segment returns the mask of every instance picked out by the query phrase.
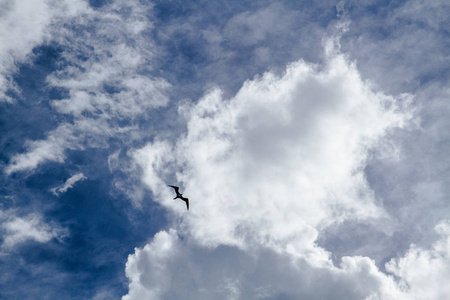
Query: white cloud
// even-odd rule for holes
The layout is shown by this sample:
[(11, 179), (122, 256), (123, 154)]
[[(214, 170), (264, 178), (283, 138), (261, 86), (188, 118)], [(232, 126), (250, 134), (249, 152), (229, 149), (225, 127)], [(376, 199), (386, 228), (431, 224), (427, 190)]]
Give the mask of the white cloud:
[(157, 201), (178, 214), (183, 210), (167, 200), (170, 192), (163, 183), (168, 177), (168, 172), (175, 165), (184, 168), (175, 174), (185, 187), (185, 195), (192, 197), (192, 211), (183, 221), (193, 235), (207, 244), (225, 243), (243, 245), (249, 239), (259, 242), (281, 244), (295, 248), (313, 244), (318, 229), (332, 222), (350, 219), (378, 217), (383, 216), (383, 211), (373, 203), (373, 195), (365, 180), (362, 170), (369, 150), (389, 129), (403, 125), (410, 116), (403, 113), (397, 103), (405, 100), (373, 92), (359, 77), (353, 65), (348, 65), (342, 55), (331, 58), (329, 65), (324, 70), (301, 61), (288, 66), (285, 76), (278, 78), (270, 73), (246, 83), (233, 99), (223, 100), (218, 90), (212, 91), (191, 108), (179, 108), (188, 120), (188, 133), (172, 148), (168, 142), (162, 141), (149, 145), (133, 154), (144, 171), (144, 181), (154, 193)]
[(152, 25), (147, 19), (149, 6), (131, 1), (126, 4), (114, 3), (105, 6), (99, 10), (91, 10), (77, 11), (77, 15), (63, 19), (56, 18), (51, 29), (51, 38), (63, 47), (62, 58), (68, 63), (47, 78), (49, 84), (69, 90), (69, 99), (53, 100), (52, 105), (58, 113), (70, 115), (74, 118), (72, 122), (60, 123), (58, 127), (48, 132), (46, 139), (27, 142), (27, 152), (13, 156), (5, 171), (8, 174), (24, 170), (32, 170), (45, 161), (64, 162), (66, 149), (82, 149), (92, 147), (108, 147), (107, 139), (112, 137), (133, 140), (136, 136), (137, 126), (132, 123), (137, 118), (147, 118), (150, 109), (165, 105), (168, 101), (165, 92), (169, 85), (163, 79), (155, 79), (148, 75), (152, 68), (151, 61), (153, 57), (152, 50), (154, 46), (147, 36)]
[[(155, 200), (172, 212), (173, 224), (184, 238), (185, 244), (180, 242), (174, 231), (158, 233), (153, 242), (129, 257), (126, 274), (130, 279), (130, 292), (124, 299), (136, 299), (150, 295), (156, 299), (176, 299), (177, 292), (184, 291), (184, 299), (235, 298), (239, 299), (278, 298), (297, 299), (305, 294), (311, 296), (324, 293), (316, 298), (355, 299), (402, 299), (402, 295), (392, 278), (379, 271), (372, 260), (362, 257), (343, 257), (341, 267), (337, 269), (331, 261), (329, 253), (315, 244), (319, 232), (331, 224), (349, 220), (388, 220), (383, 208), (376, 205), (373, 193), (366, 181), (363, 170), (370, 150), (376, 147), (387, 133), (396, 128), (405, 126), (412, 116), (407, 106), (411, 96), (405, 95), (395, 97), (373, 92), (369, 84), (362, 81), (356, 67), (335, 51), (329, 51), (328, 63), (322, 67), (301, 61), (289, 65), (284, 75), (278, 77), (269, 72), (246, 83), (232, 99), (223, 99), (220, 91), (216, 89), (208, 93), (197, 103), (179, 107), (179, 114), (187, 120), (187, 132), (174, 143), (160, 139), (131, 154), (142, 170), (142, 181), (152, 190)], [(225, 246), (248, 257), (266, 262), (264, 253), (271, 253), (273, 262), (268, 269), (237, 265), (227, 277), (217, 270), (209, 271), (202, 277), (207, 267), (195, 259), (195, 251), (211, 251), (215, 253)], [(172, 201), (172, 191), (165, 186), (175, 178), (180, 184), (184, 194), (191, 199), (191, 210), (187, 213), (181, 203)], [(318, 277), (320, 284), (299, 286), (301, 281), (314, 282)], [(215, 276), (219, 279), (202, 287), (202, 282)], [(167, 252), (160, 258), (158, 250), (167, 245)], [(281, 265), (293, 268), (288, 272), (277, 270)], [(222, 267), (230, 263), (224, 259), (217, 257)], [(286, 280), (286, 274), (292, 275), (295, 280)], [(255, 284), (262, 280), (259, 289)], [(171, 269), (172, 263), (177, 269)]]
[(51, 189), (50, 191), (56, 195), (57, 196), (58, 196), (62, 193), (65, 193), (68, 189), (72, 188), (75, 183), (79, 181), (81, 181), (87, 179), (87, 177), (82, 173), (78, 173), (67, 179), (65, 183), (62, 185)]
[(450, 287), (448, 283), (450, 279), (450, 220), (443, 220), (435, 228), (441, 238), (434, 245), (431, 249), (425, 249), (412, 245), (408, 252), (401, 258), (391, 260), (387, 265), (387, 270), (393, 273), (401, 279), (400, 283), (403, 289), (410, 295), (411, 299), (446, 299), (450, 298)]
[(23, 0), (7, 0), (0, 3), (0, 101), (11, 101), (13, 100), (4, 93), (9, 89), (18, 89), (11, 80), (11, 76), (16, 70), (17, 64), (24, 62), (31, 56), (32, 49), (50, 39), (49, 28), (54, 19), (62, 13), (67, 17), (69, 17), (78, 11), (86, 8), (85, 2), (79, 1), (65, 1), (39, 0), (35, 1)]
[(397, 287), (393, 278), (380, 272), (372, 260), (362, 257), (345, 257), (340, 268), (330, 266), (324, 267), (313, 267), (301, 259), (293, 260), (290, 255), (278, 253), (266, 248), (252, 248), (250, 252), (231, 247), (222, 246), (215, 248), (205, 248), (178, 237), (176, 230), (157, 232), (152, 242), (141, 249), (136, 249), (134, 254), (129, 256), (126, 268), (126, 274), (130, 280), (129, 293), (122, 298), (123, 300), (144, 299), (298, 299), (365, 299), (396, 300), (407, 299)]
[(163, 292), (166, 292), (170, 287), (168, 282), (170, 277), (166, 265), (168, 261), (174, 259), (175, 255), (181, 255), (176, 246), (177, 240), (175, 231), (171, 229), (170, 233), (162, 232), (156, 234), (152, 243), (148, 244), (142, 249), (136, 249), (136, 253), (129, 257), (126, 268), (127, 275), (131, 280), (132, 291), (129, 295), (124, 297), (124, 299), (144, 299), (142, 298), (156, 299), (160, 298)]
[(412, 245), (410, 249), (403, 257), (391, 260), (386, 266), (387, 271), (393, 274), (397, 279), (378, 270), (374, 261), (366, 257), (355, 256), (351, 257), (343, 257), (340, 267), (328, 266), (312, 266), (303, 259), (294, 259), (289, 255), (275, 252), (267, 248), (253, 247), (247, 251), (225, 246), (206, 248), (188, 239), (180, 239), (175, 230), (162, 231), (155, 235), (154, 239), (142, 249), (135, 249), (135, 253), (129, 256), (126, 268), (126, 274), (130, 281), (129, 293), (121, 299), (126, 300), (149, 298), (154, 299), (263, 299), (356, 299), (377, 300), (447, 299), (450, 295), (450, 290), (447, 283), (450, 278), (450, 221), (444, 220), (435, 227), (441, 237), (430, 250)]
[(12, 101), (12, 99), (5, 95), (6, 90), (15, 87), (10, 79), (11, 74), (16, 70), (16, 63), (25, 60), (30, 53), (34, 46), (41, 44), (44, 40), (46, 35), (45, 28), (50, 23), (49, 9), (47, 1), (10, 1), (0, 2), (0, 58), (1, 62), (0, 67), (0, 100), (7, 101)]
[(65, 230), (59, 227), (52, 226), (42, 221), (41, 215), (35, 214), (30, 214), (24, 217), (9, 216), (5, 222), (1, 226), (3, 233), (3, 242), (2, 247), (9, 249), (13, 248), (16, 245), (31, 240), (41, 243), (45, 243), (54, 238), (62, 238), (65, 234)]
[(57, 128), (57, 129), (48, 134), (47, 139), (35, 141), (27, 141), (26, 144), (28, 152), (21, 154), (15, 155), (11, 160), (5, 171), (8, 174), (23, 170), (34, 169), (36, 166), (45, 161), (50, 161), (63, 162), (65, 158), (65, 149), (68, 148), (76, 149), (80, 147), (77, 143), (77, 138), (73, 135), (71, 126), (64, 125)]

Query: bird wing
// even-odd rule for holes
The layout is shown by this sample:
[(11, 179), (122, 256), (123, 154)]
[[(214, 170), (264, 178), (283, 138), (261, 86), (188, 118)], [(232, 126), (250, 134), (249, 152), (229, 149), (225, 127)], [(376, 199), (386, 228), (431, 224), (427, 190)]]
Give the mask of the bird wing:
[(188, 198), (184, 198), (187, 206), (187, 210), (189, 210), (189, 199)]
[(167, 185), (169, 186), (173, 188), (174, 188), (174, 189), (178, 196), (179, 192), (179, 187), (171, 185)]

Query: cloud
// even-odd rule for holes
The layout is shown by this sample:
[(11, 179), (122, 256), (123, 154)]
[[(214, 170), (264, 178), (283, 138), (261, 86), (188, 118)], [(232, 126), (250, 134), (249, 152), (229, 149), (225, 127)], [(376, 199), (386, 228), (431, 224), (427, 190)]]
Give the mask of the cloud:
[(370, 78), (374, 83), (379, 84), (383, 90), (393, 93), (397, 93), (405, 91), (414, 92), (420, 91), (427, 83), (440, 82), (445, 86), (448, 80), (448, 64), (450, 57), (446, 49), (450, 39), (447, 33), (449, 28), (446, 16), (450, 13), (450, 5), (445, 1), (433, 1), (413, 0), (391, 5), (385, 3), (378, 6), (379, 14), (366, 14), (368, 3), (357, 1), (349, 1), (349, 7), (351, 18), (351, 30), (343, 36), (341, 41), (344, 51), (354, 59), (358, 61), (358, 67), (363, 77)]
[(387, 265), (386, 269), (400, 278), (400, 286), (410, 295), (411, 299), (446, 299), (450, 297), (450, 288), (447, 283), (450, 279), (450, 220), (443, 220), (434, 228), (440, 236), (440, 239), (435, 243), (431, 249), (424, 249), (413, 244), (408, 252), (403, 257), (396, 259), (392, 259)]
[(298, 244), (309, 245), (316, 239), (317, 229), (333, 222), (350, 219), (362, 219), (383, 216), (383, 210), (374, 204), (372, 190), (367, 186), (362, 169), (370, 148), (376, 146), (378, 141), (390, 129), (403, 126), (410, 116), (408, 111), (402, 111), (401, 105), (406, 99), (398, 99), (374, 92), (360, 79), (355, 67), (346, 62), (343, 56), (335, 56), (324, 70), (301, 61), (291, 64), (281, 78), (269, 73), (245, 84), (235, 97), (229, 100), (222, 99), (219, 90), (211, 91), (193, 107), (180, 107), (180, 113), (188, 119), (188, 133), (173, 146), (168, 141), (160, 141), (149, 145), (133, 154), (137, 163), (143, 167), (143, 179), (155, 195), (155, 200), (179, 214), (183, 211), (174, 206), (163, 183), (168, 177), (167, 169), (179, 166), (175, 175), (184, 186), (186, 195), (202, 201), (193, 201), (192, 211), (183, 221), (193, 235), (207, 244), (212, 243), (244, 244), (249, 238), (259, 242), (274, 243), (285, 241), (285, 246), (295, 239), (310, 241)]
[[(334, 3), (316, 2), (312, 5), (307, 4), (308, 9), (302, 9), (303, 5), (299, 5), (286, 1), (271, 2), (266, 1), (250, 4), (237, 5), (219, 2), (204, 2), (200, 11), (197, 4), (184, 1), (170, 7), (173, 12), (163, 17), (164, 21), (157, 23), (157, 38), (164, 50), (158, 57), (161, 64), (167, 71), (163, 74), (168, 81), (174, 82), (172, 91), (178, 99), (198, 99), (207, 88), (218, 85), (227, 97), (234, 94), (241, 86), (243, 82), (269, 69), (282, 72), (287, 64), (300, 58), (310, 61), (320, 61), (322, 52), (321, 39), (329, 22), (330, 12), (335, 13)], [(160, 12), (161, 3), (157, 3), (155, 11)]]
[(404, 18), (409, 21), (412, 21), (423, 24), (433, 30), (444, 30), (448, 26), (447, 21), (446, 15), (450, 10), (450, 6), (448, 2), (442, 0), (438, 1), (429, 2), (422, 0), (414, 0), (406, 2), (399, 8), (397, 12), (394, 16), (398, 19)]
[(0, 101), (11, 101), (13, 100), (4, 93), (9, 89), (14, 88), (14, 84), (11, 80), (11, 75), (16, 69), (16, 63), (25, 60), (30, 53), (34, 46), (41, 44), (46, 37), (45, 29), (50, 22), (48, 5), (46, 1), (3, 1), (0, 5), (0, 57), (1, 61), (0, 68)]
[(441, 237), (429, 251), (413, 245), (405, 255), (386, 264), (388, 274), (381, 272), (370, 258), (361, 256), (343, 257), (339, 267), (331, 266), (312, 266), (303, 259), (293, 259), (290, 255), (277, 252), (267, 248), (254, 247), (248, 251), (226, 246), (206, 248), (180, 237), (174, 229), (157, 233), (152, 241), (143, 248), (135, 248), (135, 253), (129, 256), (126, 267), (126, 274), (130, 281), (129, 293), (121, 299), (128, 300), (147, 298), (156, 299), (276, 299), (356, 299), (379, 300), (446, 299), (450, 296), (450, 290), (446, 284), (450, 278), (450, 221), (444, 220), (435, 227)]
[[(17, 67), (32, 60), (35, 46), (56, 45), (60, 56), (43, 90), (62, 91), (54, 101), (38, 104), (55, 113), (47, 118), (60, 123), (51, 130), (31, 137), (21, 151), (11, 157), (5, 173), (34, 170), (46, 162), (64, 163), (73, 153), (91, 148), (105, 149), (111, 174), (119, 170), (127, 177), (116, 183), (116, 190), (130, 191), (137, 207), (143, 190), (133, 185), (140, 179), (153, 192), (153, 200), (169, 213), (171, 229), (159, 232), (149, 243), (129, 256), (126, 272), (131, 284), (125, 299), (159, 298), (164, 299), (434, 299), (450, 297), (445, 284), (449, 279), (448, 221), (441, 221), (436, 229), (441, 238), (430, 247), (436, 236), (430, 233), (435, 224), (448, 216), (448, 155), (448, 51), (448, 4), (444, 1), (411, 0), (403, 3), (340, 1), (335, 12), (330, 10), (336, 3), (325, 1), (302, 5), (288, 3), (239, 5), (207, 6), (197, 9), (198, 4), (157, 3), (158, 28), (154, 31), (148, 2), (135, 0), (122, 5), (106, 0), (100, 8), (89, 8), (89, 1), (3, 1), (0, 6), (0, 98), (11, 106), (19, 90), (13, 80)], [(43, 215), (18, 213), (1, 223), (3, 248), (8, 250), (28, 241), (46, 243), (65, 234), (59, 227), (45, 221)], [(320, 61), (323, 50), (316, 48), (324, 31), (331, 32), (336, 11), (341, 20), (351, 16), (353, 22), (341, 40), (346, 56), (332, 50), (322, 66), (297, 60)], [(172, 123), (159, 116), (165, 131), (143, 129), (167, 102), (169, 92), (174, 100), (197, 95), (204, 86), (210, 87), (222, 83), (222, 87), (208, 90), (200, 100), (180, 102), (178, 120)], [(40, 205), (36, 186), (46, 186), (48, 180), (36, 174), (23, 184), (10, 175), (6, 194), (25, 188), (21, 195), (33, 194), (32, 198), (9, 202), (4, 205)], [(414, 101), (421, 103), (422, 128), (411, 133), (397, 129), (407, 126), (412, 114), (407, 105), (412, 96), (399, 94), (405, 91), (417, 93)], [(172, 201), (173, 193), (165, 184), (178, 182), (192, 203), (188, 214), (182, 201)], [(58, 195), (85, 178), (81, 172), (51, 190)], [(100, 288), (94, 298), (113, 298), (118, 286)], [(232, 95), (246, 78), (273, 67), (272, 71), (246, 82), (236, 95)], [(22, 281), (6, 273), (8, 292)], [(172, 129), (184, 120), (187, 126), (182, 135)], [(59, 258), (51, 258), (58, 263), (38, 268), (59, 271)], [(58, 275), (61, 287), (75, 278)], [(279, 67), (297, 59), (280, 76)], [(139, 150), (128, 151), (147, 140), (153, 141)], [(48, 282), (45, 272), (30, 272)], [(102, 237), (91, 245), (105, 245)], [(173, 87), (155, 74), (163, 74)], [(155, 46), (151, 39), (155, 36), (161, 45)], [(88, 272), (99, 280), (95, 268)], [(358, 69), (349, 61), (357, 58)], [(34, 292), (41, 288), (34, 280)], [(130, 157), (136, 163), (129, 168)], [(46, 215), (56, 212), (46, 209)]]
[(143, 248), (136, 249), (134, 254), (129, 256), (126, 267), (126, 274), (130, 280), (129, 292), (122, 300), (145, 299), (295, 299), (406, 299), (404, 294), (398, 289), (392, 277), (384, 274), (379, 271), (372, 260), (362, 257), (344, 257), (340, 268), (332, 267), (313, 267), (302, 259), (293, 260), (290, 255), (278, 253), (266, 248), (253, 248), (248, 252), (233, 247), (221, 246), (214, 248), (205, 248), (180, 238), (175, 230), (158, 232), (152, 241)]
[(60, 125), (57, 129), (49, 133), (46, 140), (26, 141), (25, 145), (27, 146), (28, 152), (16, 155), (12, 157), (9, 164), (5, 169), (6, 174), (11, 174), (18, 171), (33, 169), (43, 162), (48, 161), (63, 162), (65, 158), (65, 151), (67, 148), (72, 149), (79, 149), (80, 147), (78, 140), (73, 134), (71, 126), (64, 125)]
[(78, 11), (86, 8), (84, 1), (54, 1), (40, 0), (36, 1), (18, 0), (8, 0), (0, 2), (0, 101), (14, 102), (12, 98), (5, 93), (10, 89), (18, 91), (18, 87), (16, 86), (11, 78), (12, 74), (17, 70), (17, 65), (26, 61), (32, 56), (31, 52), (33, 48), (42, 44), (50, 39), (49, 28), (54, 19), (60, 17), (63, 9), (66, 17), (70, 17)]
[(44, 222), (39, 214), (34, 214), (34, 213), (23, 217), (9, 216), (5, 222), (1, 226), (3, 233), (3, 241), (2, 248), (10, 249), (17, 245), (25, 242), (31, 240), (41, 243), (45, 243), (54, 238), (62, 238), (65, 234), (65, 230), (59, 227), (52, 226)]
[[(370, 150), (376, 148), (390, 131), (406, 126), (413, 116), (408, 106), (412, 96), (404, 95), (394, 97), (372, 91), (369, 83), (362, 81), (354, 65), (336, 51), (328, 51), (327, 64), (320, 66), (298, 61), (287, 66), (286, 71), (281, 77), (269, 72), (245, 83), (235, 96), (224, 100), (219, 89), (212, 90), (196, 103), (179, 106), (179, 115), (187, 120), (187, 132), (174, 142), (158, 139), (143, 148), (130, 153), (142, 171), (142, 181), (152, 190), (155, 200), (168, 209), (172, 216), (173, 225), (188, 245), (181, 246), (174, 230), (156, 235), (153, 242), (129, 257), (126, 274), (130, 279), (130, 292), (124, 299), (137, 299), (147, 294), (154, 298), (175, 299), (178, 291), (172, 288), (177, 283), (183, 285), (186, 278), (194, 277), (185, 294), (206, 299), (216, 296), (214, 286), (223, 288), (222, 299), (277, 298), (297, 299), (303, 295), (297, 280), (283, 280), (282, 272), (273, 271), (282, 260), (292, 270), (294, 278), (303, 278), (308, 282), (314, 282), (316, 275), (324, 280), (323, 284), (303, 287), (311, 297), (333, 282), (341, 282), (342, 299), (400, 299), (401, 292), (397, 289), (392, 278), (380, 272), (371, 259), (357, 256), (343, 258), (340, 268), (335, 267), (328, 252), (315, 244), (319, 233), (328, 226), (348, 220), (364, 221), (389, 219), (387, 213), (376, 203), (373, 193), (366, 180), (364, 170)], [(196, 280), (194, 274), (203, 274), (203, 266), (199, 266), (195, 259), (185, 267), (187, 275), (179, 280), (170, 270), (174, 260), (179, 267), (178, 257), (188, 257), (196, 250), (216, 252), (220, 247), (229, 247), (245, 256), (265, 261), (265, 253), (272, 253), (273, 267), (261, 271), (255, 266), (250, 267), (257, 274), (270, 274), (269, 269), (275, 274), (261, 284), (260, 297), (255, 290), (249, 291), (260, 278), (240, 278), (236, 273), (248, 271), (246, 267), (240, 268), (238, 262), (229, 277), (210, 273), (207, 278), (218, 276), (224, 282), (213, 282), (202, 290), (201, 285), (203, 278)], [(191, 199), (191, 209), (187, 215), (180, 203), (172, 201), (171, 192), (165, 185), (174, 180), (179, 182), (185, 195)], [(159, 249), (165, 248), (163, 257), (159, 257)], [(360, 290), (352, 287), (366, 283)], [(301, 262), (301, 268), (294, 265)]]
[(414, 94), (414, 104), (417, 108), (418, 122), (411, 131), (395, 131), (391, 136), (396, 145), (392, 151), (388, 148), (383, 153), (398, 152), (396, 160), (373, 156), (368, 163), (365, 171), (368, 181), (380, 203), (391, 217), (392, 222), (371, 226), (354, 222), (341, 228), (328, 236), (329, 240), (323, 246), (337, 255), (347, 253), (367, 255), (376, 260), (379, 267), (383, 266), (385, 262), (407, 251), (411, 243), (422, 249), (428, 249), (435, 239), (434, 226), (443, 219), (448, 218), (450, 210), (446, 196), (450, 192), (448, 176), (443, 176), (449, 168), (450, 164), (448, 157), (449, 147), (444, 141), (449, 140), (450, 124), (447, 117), (450, 112), (448, 81), (448, 67), (449, 54), (445, 50), (449, 41), (448, 28), (445, 17), (449, 12), (450, 7), (446, 1), (427, 2), (414, 0), (393, 5), (379, 3), (376, 14), (367, 14), (368, 4), (360, 1), (348, 1), (345, 6), (351, 18), (349, 29), (340, 40), (343, 49), (350, 59), (357, 61), (362, 78), (369, 78), (374, 85), (374, 89), (396, 94), (407, 91)]
[(151, 77), (153, 55), (152, 50), (154, 46), (147, 36), (152, 25), (147, 19), (148, 8), (136, 1), (125, 4), (113, 3), (96, 10), (79, 11), (77, 15), (63, 20), (56, 19), (51, 29), (51, 39), (63, 48), (61, 56), (61, 68), (50, 75), (47, 80), (51, 86), (62, 88), (68, 91), (69, 97), (61, 100), (54, 100), (50, 103), (57, 113), (70, 116), (69, 121), (60, 123), (56, 128), (48, 132), (45, 139), (26, 142), (26, 152), (13, 156), (5, 170), (7, 174), (27, 170), (32, 170), (46, 161), (62, 162), (66, 159), (65, 154), (67, 149), (78, 150), (89, 148), (108, 148), (108, 138), (123, 138), (129, 141), (139, 137), (137, 119), (147, 119), (152, 108), (164, 106), (169, 101), (165, 94), (169, 86), (164, 80)]
[(229, 20), (224, 28), (224, 38), (228, 40), (231, 43), (238, 43), (244, 46), (248, 46), (257, 44), (267, 40), (269, 36), (280, 36), (284, 35), (285, 29), (290, 27), (296, 16), (297, 11), (289, 10), (281, 4), (275, 3), (255, 11), (248, 11), (235, 15)]
[[(145, 246), (142, 250), (136, 249), (136, 254), (129, 257), (126, 269), (127, 274), (131, 280), (132, 290), (133, 290), (131, 295), (123, 297), (125, 299), (133, 299), (146, 298), (157, 299), (161, 297), (162, 292), (166, 291), (170, 287), (168, 284), (168, 277), (170, 276), (165, 265), (167, 260), (172, 259), (175, 254), (181, 255), (174, 244), (177, 242), (173, 235), (177, 234), (172, 230), (169, 234), (162, 232), (156, 234), (153, 242)], [(142, 259), (144, 263), (139, 263)], [(144, 282), (144, 286), (140, 285)], [(142, 278), (143, 275), (146, 279)]]
[(81, 181), (87, 179), (87, 178), (83, 173), (79, 173), (74, 175), (68, 179), (66, 181), (63, 185), (53, 188), (50, 191), (57, 196), (58, 196), (62, 193), (65, 193), (68, 189), (72, 188), (75, 183), (79, 181)]

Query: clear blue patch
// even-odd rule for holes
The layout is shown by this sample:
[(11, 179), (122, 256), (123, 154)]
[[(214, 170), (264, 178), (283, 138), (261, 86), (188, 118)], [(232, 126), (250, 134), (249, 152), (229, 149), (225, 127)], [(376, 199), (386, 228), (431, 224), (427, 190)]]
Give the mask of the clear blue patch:
[(89, 0), (89, 4), (94, 8), (101, 8), (103, 6), (108, 4), (112, 2), (111, 0)]

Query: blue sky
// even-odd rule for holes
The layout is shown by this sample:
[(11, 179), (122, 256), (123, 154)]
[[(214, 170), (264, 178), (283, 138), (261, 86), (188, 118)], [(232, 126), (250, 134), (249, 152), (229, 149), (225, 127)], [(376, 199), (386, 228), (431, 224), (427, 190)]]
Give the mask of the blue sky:
[[(450, 262), (449, 147), (449, 5), (444, 1), (208, 1), (56, 1), (50, 0), (28, 1), (9, 0), (0, 2), (0, 273), (0, 299), (335, 299), (449, 299)], [(173, 201), (174, 193), (166, 184), (178, 185), (190, 201), (190, 212), (181, 201)]]

